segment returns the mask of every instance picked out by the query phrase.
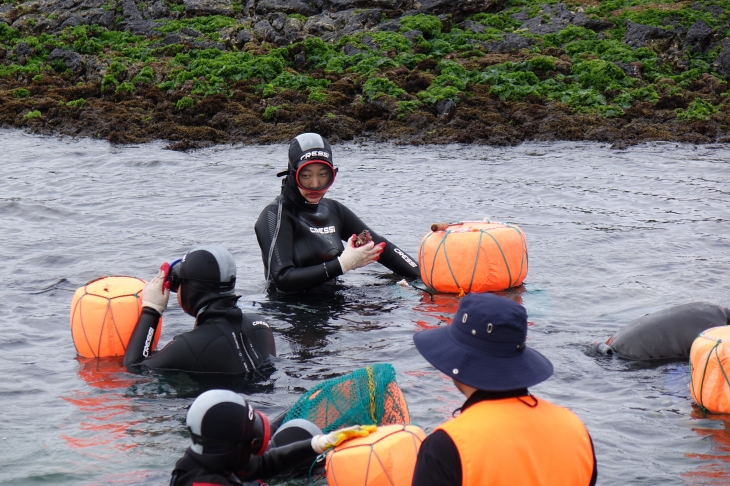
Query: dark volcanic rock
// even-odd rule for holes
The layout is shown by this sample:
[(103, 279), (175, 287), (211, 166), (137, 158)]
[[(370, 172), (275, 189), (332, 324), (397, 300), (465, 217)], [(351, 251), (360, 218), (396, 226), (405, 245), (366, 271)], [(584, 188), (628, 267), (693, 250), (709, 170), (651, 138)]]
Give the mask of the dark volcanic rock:
[(217, 49), (223, 51), (227, 48), (225, 44), (215, 42), (203, 41), (195, 41), (192, 46), (196, 49)]
[(476, 33), (483, 33), (486, 28), (483, 24), (473, 21), (465, 21), (458, 25), (462, 30), (469, 31)]
[(502, 41), (493, 41), (486, 44), (487, 49), (491, 53), (507, 53), (519, 51), (521, 49), (528, 48), (535, 43), (535, 39), (528, 38), (515, 34), (506, 34)]
[(128, 21), (143, 20), (143, 17), (141, 13), (138, 9), (134, 1), (135, 0), (121, 0), (122, 14), (124, 19)]
[(524, 8), (523, 10), (515, 14), (512, 14), (511, 17), (516, 20), (522, 22), (529, 20), (529, 13), (527, 8)]
[(254, 32), (257, 38), (261, 39), (260, 40), (280, 45), (287, 43), (286, 39), (279, 35), (278, 33), (271, 25), (267, 20), (259, 20), (254, 26)]
[(531, 33), (541, 35), (558, 32), (569, 25), (573, 16), (565, 4), (560, 3), (553, 6), (547, 5), (543, 5), (541, 11), (534, 17), (524, 22), (521, 28), (528, 29)]
[(416, 41), (418, 38), (423, 37), (423, 32), (419, 30), (410, 30), (403, 33), (402, 34), (403, 36), (412, 42)]
[(437, 112), (440, 116), (444, 116), (445, 118), (449, 118), (453, 116), (456, 111), (457, 106), (453, 100), (449, 99), (444, 99), (437, 103), (435, 107)]
[(730, 76), (730, 43), (724, 40), (723, 45), (723, 49), (718, 56), (713, 66), (721, 75), (726, 76)]
[(656, 27), (639, 24), (627, 20), (626, 23), (627, 29), (624, 37), (623, 42), (632, 47), (644, 47), (648, 41), (670, 38), (674, 36), (674, 32), (670, 30), (666, 30)]
[(180, 30), (180, 34), (188, 36), (195, 38), (201, 37), (202, 33), (192, 28), (188, 27), (184, 27), (184, 28)]
[(235, 41), (238, 47), (243, 47), (247, 43), (253, 40), (253, 36), (251, 32), (247, 29), (243, 29), (239, 31), (235, 38)]
[(339, 12), (339, 14), (345, 17), (347, 22), (345, 26), (339, 34), (340, 35), (350, 35), (360, 31), (371, 29), (379, 24), (382, 16), (383, 11), (376, 8), (358, 12), (357, 10)]
[(280, 12), (276, 12), (269, 15), (268, 18), (270, 24), (275, 30), (280, 31), (284, 29), (287, 19), (287, 15)]
[(324, 13), (316, 16), (312, 16), (308, 19), (303, 28), (304, 32), (311, 35), (321, 36), (327, 33), (335, 33), (339, 28), (344, 27), (345, 21), (333, 17), (327, 12)]
[(697, 20), (690, 28), (686, 35), (685, 42), (685, 46), (704, 50), (708, 45), (714, 33), (712, 29), (702, 20)]
[(16, 45), (15, 50), (15, 54), (19, 62), (24, 64), (27, 59), (33, 55), (33, 51), (26, 42), (21, 42)]
[(588, 17), (583, 12), (579, 12), (573, 17), (572, 22), (574, 25), (582, 27), (596, 31), (600, 31), (612, 28), (614, 27), (614, 24), (608, 21), (602, 20), (593, 19)]
[(324, 9), (332, 12), (336, 12), (358, 8), (379, 8), (393, 10), (406, 7), (410, 2), (407, 0), (324, 0), (323, 5)]
[(382, 23), (381, 24), (377, 26), (377, 30), (381, 31), (385, 31), (398, 32), (400, 29), (400, 23), (397, 19)]
[(271, 13), (277, 12), (285, 14), (299, 14), (307, 16), (317, 15), (317, 14), (321, 13), (321, 9), (318, 9), (309, 2), (301, 0), (258, 0), (255, 10), (257, 14), (264, 15)]
[(352, 44), (348, 44), (344, 46), (343, 51), (345, 55), (351, 56), (362, 53), (366, 53), (367, 51), (368, 50), (359, 49), (352, 45)]
[(205, 15), (217, 15), (230, 16), (234, 15), (233, 6), (231, 0), (184, 0), (186, 14), (198, 16)]
[(615, 62), (614, 64), (623, 70), (627, 76), (637, 78), (641, 78), (641, 71), (642, 65), (638, 62), (627, 63), (619, 62)]
[(116, 25), (117, 30), (126, 30), (136, 35), (139, 35), (147, 37), (156, 37), (161, 35), (159, 31), (153, 30), (161, 25), (151, 20), (130, 20), (128, 21), (124, 21)]
[(73, 51), (65, 50), (56, 48), (49, 54), (48, 59), (49, 61), (58, 60), (62, 60), (67, 68), (78, 75), (82, 74), (85, 70), (85, 63), (81, 55)]
[(97, 24), (111, 30), (114, 26), (114, 22), (115, 16), (114, 11), (99, 9), (93, 9), (89, 10), (76, 12), (73, 14), (60, 24), (59, 31), (67, 27), (82, 25), (92, 25)]
[(168, 18), (170, 15), (170, 10), (161, 0), (156, 0), (147, 6), (146, 12), (146, 16), (150, 19), (155, 19)]
[(361, 43), (370, 49), (375, 50), (379, 49), (379, 47), (369, 35), (366, 35), (361, 38)]
[(496, 0), (421, 0), (420, 2), (416, 0), (413, 5), (418, 11), (434, 15), (449, 14), (458, 19), (462, 19), (467, 16), (480, 12), (488, 12), (500, 3)]

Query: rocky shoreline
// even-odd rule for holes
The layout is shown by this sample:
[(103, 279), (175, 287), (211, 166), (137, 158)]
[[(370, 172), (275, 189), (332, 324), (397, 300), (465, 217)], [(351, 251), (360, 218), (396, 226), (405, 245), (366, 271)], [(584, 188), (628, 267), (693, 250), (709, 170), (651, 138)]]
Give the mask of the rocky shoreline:
[(653, 139), (697, 143), (730, 141), (730, 110), (727, 77), (730, 73), (730, 2), (577, 1), (547, 4), (525, 0), (246, 0), (32, 0), (4, 2), (0, 7), (0, 126), (24, 128), (35, 133), (104, 138), (116, 143), (135, 143), (165, 138), (173, 149), (183, 150), (218, 143), (266, 143), (286, 141), (305, 130), (318, 132), (334, 141), (360, 139), (418, 144), (459, 142), (510, 145), (529, 140), (594, 140), (623, 146)]

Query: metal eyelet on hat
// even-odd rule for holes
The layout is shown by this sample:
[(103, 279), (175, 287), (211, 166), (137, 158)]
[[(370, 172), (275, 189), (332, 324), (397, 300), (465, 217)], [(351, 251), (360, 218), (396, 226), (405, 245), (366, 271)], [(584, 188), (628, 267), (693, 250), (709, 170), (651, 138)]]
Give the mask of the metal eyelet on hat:
[(526, 345), (527, 344), (523, 342), (523, 343), (517, 345), (517, 349), (520, 350), (518, 349), (523, 349)]
[(466, 323), (467, 322), (468, 314), (465, 313), (462, 318), (462, 323)]
[(471, 332), (472, 335), (476, 335), (476, 330), (473, 329)]
[(487, 328), (487, 333), (491, 333), (493, 328), (493, 323), (488, 323)]
[(453, 374), (456, 375), (459, 373), (459, 370), (456, 368), (455, 367), (452, 371)]

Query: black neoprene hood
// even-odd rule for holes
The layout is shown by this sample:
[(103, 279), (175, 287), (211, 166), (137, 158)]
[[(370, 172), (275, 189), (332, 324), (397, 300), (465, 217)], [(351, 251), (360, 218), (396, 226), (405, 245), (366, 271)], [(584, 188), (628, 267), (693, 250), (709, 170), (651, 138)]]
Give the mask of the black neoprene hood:
[(206, 245), (196, 248), (187, 253), (180, 264), (180, 277), (182, 281), (179, 291), (183, 310), (190, 315), (195, 316), (202, 307), (210, 301), (225, 295), (233, 295), (236, 278), (236, 265), (232, 255), (224, 248), (218, 245)]

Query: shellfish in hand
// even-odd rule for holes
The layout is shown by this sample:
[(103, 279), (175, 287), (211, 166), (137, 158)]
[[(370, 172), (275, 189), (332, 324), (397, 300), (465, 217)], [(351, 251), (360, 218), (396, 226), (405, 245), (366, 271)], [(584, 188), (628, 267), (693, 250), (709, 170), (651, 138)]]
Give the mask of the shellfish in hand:
[(357, 237), (353, 243), (356, 248), (363, 246), (373, 241), (370, 232), (367, 230), (363, 230)]

